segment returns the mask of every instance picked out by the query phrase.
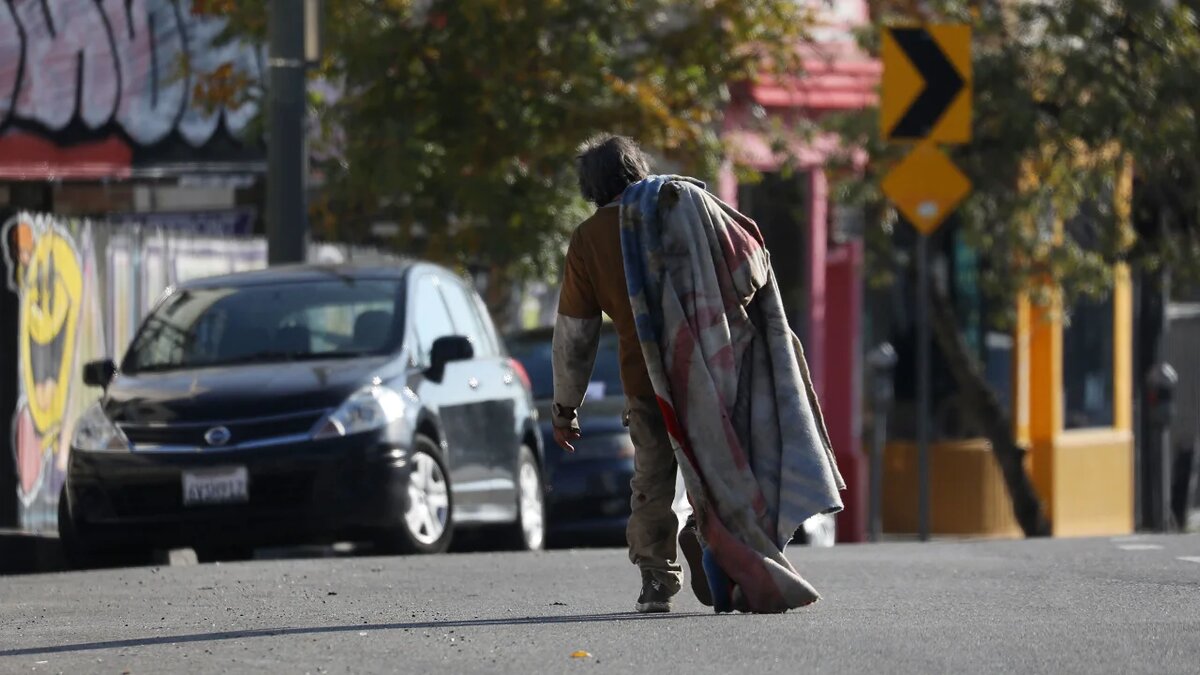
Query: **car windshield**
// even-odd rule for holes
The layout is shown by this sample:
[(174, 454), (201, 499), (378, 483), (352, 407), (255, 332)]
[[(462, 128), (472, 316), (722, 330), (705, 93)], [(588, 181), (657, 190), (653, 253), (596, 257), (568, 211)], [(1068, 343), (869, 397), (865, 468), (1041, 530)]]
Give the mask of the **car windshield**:
[[(552, 341), (549, 335), (535, 337), (515, 336), (506, 341), (510, 354), (520, 362), (529, 375), (535, 399), (548, 399), (553, 398)], [(598, 352), (588, 390), (588, 398), (600, 398), (624, 395), (619, 373), (618, 343), (616, 334), (606, 330), (601, 336)]]
[(195, 368), (243, 363), (338, 358), (389, 353), (400, 344), (399, 320), (402, 281), (393, 279), (338, 279), (185, 289), (170, 295), (148, 317), (127, 353), (122, 369), (127, 373)]

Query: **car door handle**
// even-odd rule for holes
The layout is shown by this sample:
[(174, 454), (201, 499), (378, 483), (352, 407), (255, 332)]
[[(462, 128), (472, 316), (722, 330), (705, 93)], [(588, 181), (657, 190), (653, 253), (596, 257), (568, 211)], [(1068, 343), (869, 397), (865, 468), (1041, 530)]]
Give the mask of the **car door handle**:
[(478, 388), (479, 384), (479, 380), (474, 377), (468, 378), (468, 386), (473, 389)]

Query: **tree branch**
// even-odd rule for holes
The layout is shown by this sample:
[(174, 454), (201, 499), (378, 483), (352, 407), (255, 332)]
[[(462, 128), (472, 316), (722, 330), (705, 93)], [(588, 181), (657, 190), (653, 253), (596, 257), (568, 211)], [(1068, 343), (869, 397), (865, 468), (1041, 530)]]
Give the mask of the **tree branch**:
[(1025, 449), (1017, 444), (1013, 431), (1012, 419), (985, 378), (977, 359), (973, 356), (959, 329), (954, 308), (947, 292), (939, 283), (931, 283), (930, 287), (931, 303), (934, 334), (962, 396), (967, 402), (966, 408), (981, 428), (986, 429), (993, 454), (1001, 470), (1011, 500), (1014, 516), (1027, 537), (1050, 536), (1051, 529), (1038, 496), (1024, 467)]

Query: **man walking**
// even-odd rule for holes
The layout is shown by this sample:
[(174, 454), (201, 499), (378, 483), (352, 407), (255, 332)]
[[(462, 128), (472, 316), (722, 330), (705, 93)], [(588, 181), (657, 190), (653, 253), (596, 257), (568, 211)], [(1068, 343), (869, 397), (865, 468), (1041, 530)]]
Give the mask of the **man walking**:
[[(577, 168), (582, 195), (598, 209), (575, 230), (568, 249), (553, 342), (554, 398), (553, 424), (556, 441), (567, 451), (574, 452), (571, 442), (581, 436), (576, 409), (582, 404), (596, 356), (603, 312), (611, 319), (618, 334), (620, 373), (627, 401), (625, 420), (635, 448), (635, 473), (632, 482), (632, 510), (627, 529), (630, 560), (642, 571), (642, 589), (635, 608), (640, 612), (669, 612), (672, 597), (680, 591), (682, 575), (677, 559), (676, 536), (678, 521), (672, 507), (675, 492), (677, 464), (638, 340), (624, 272), (620, 233), (619, 198), (628, 186), (649, 176), (648, 159), (633, 140), (619, 136), (603, 136), (590, 139), (580, 149)], [(701, 602), (712, 604), (700, 562), (700, 547), (690, 521), (678, 538), (692, 573), (693, 588)]]

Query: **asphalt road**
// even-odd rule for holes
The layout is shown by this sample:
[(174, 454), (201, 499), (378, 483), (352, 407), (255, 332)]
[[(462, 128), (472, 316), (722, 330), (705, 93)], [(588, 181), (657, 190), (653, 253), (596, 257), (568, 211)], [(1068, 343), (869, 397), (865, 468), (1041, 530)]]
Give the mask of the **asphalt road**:
[(533, 554), (481, 553), (426, 557), (286, 559), (231, 564), (146, 568), (9, 577), (0, 581), (0, 673), (410, 672), (415, 673), (878, 673), (1195, 673), (1200, 671), (1200, 535), (1079, 540), (869, 545), (791, 551), (794, 560), (825, 597), (817, 605), (780, 616), (712, 615), (689, 596), (678, 601), (673, 614), (647, 617), (631, 613), (638, 576), (619, 549), (583, 550)]

